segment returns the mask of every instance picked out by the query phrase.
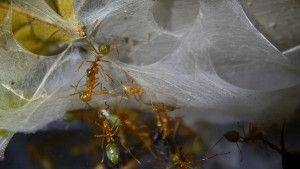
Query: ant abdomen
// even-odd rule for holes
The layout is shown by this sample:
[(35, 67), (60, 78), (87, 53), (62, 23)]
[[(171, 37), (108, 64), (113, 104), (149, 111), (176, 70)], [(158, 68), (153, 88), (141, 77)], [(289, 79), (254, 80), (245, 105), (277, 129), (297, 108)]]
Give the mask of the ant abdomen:
[(79, 96), (80, 98), (83, 102), (87, 103), (91, 100), (92, 94), (91, 96), (91, 92), (87, 91), (83, 91), (82, 94), (81, 92)]
[(238, 142), (240, 138), (240, 134), (236, 131), (232, 130), (233, 131), (228, 131), (228, 132), (224, 134), (225, 139), (229, 141), (230, 142)]
[(110, 51), (110, 45), (108, 44), (102, 43), (104, 44), (100, 44), (98, 47), (99, 53), (103, 55), (107, 55)]
[(107, 145), (106, 148), (106, 154), (108, 158), (112, 163), (117, 164), (119, 163), (119, 148), (115, 145), (117, 144), (111, 143)]

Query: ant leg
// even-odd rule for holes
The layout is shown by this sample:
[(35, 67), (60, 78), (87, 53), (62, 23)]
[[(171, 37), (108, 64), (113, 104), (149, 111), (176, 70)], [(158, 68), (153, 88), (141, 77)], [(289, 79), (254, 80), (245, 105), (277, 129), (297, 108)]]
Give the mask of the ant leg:
[(221, 142), (224, 137), (225, 136), (222, 137), (209, 149), (205, 151), (208, 152), (212, 150), (215, 146)]
[(94, 23), (91, 34), (90, 33), (89, 39), (90, 40), (88, 40), (93, 49), (97, 54), (98, 55), (100, 55), (100, 53), (98, 53), (98, 52), (93, 44), (92, 45), (91, 38), (95, 30), (95, 27), (98, 21), (97, 19)]
[(109, 105), (105, 102), (106, 107), (105, 110), (109, 110), (110, 109), (110, 105)]
[(65, 99), (72, 96), (85, 92), (83, 91), (79, 91), (81, 92), (77, 92), (69, 95), (65, 97), (60, 97), (61, 99)]
[[(102, 69), (101, 69), (105, 75), (109, 78), (111, 78), (109, 79), (113, 82), (111, 83), (114, 83), (113, 79), (106, 73), (101, 65), (99, 64), (100, 69), (102, 67)], [(106, 62), (112, 64), (112, 62), (111, 61), (103, 60), (99, 59), (100, 62)]]
[(204, 161), (205, 161), (218, 156), (221, 155), (226, 155), (231, 153), (229, 152), (225, 153), (219, 154), (212, 155), (214, 156), (207, 157), (203, 159), (197, 160), (190, 162), (190, 164), (198, 163)]
[(133, 95), (136, 101), (139, 102), (139, 100), (134, 92)]
[(162, 121), (161, 119), (160, 112), (159, 111), (155, 111), (156, 115), (157, 123), (155, 124), (159, 127), (163, 126), (162, 125)]
[(282, 126), (281, 137), (281, 143), (280, 141), (281, 147), (281, 151), (282, 153), (285, 152), (283, 153), (287, 152), (285, 145), (284, 134), (285, 121), (284, 121)]
[(111, 92), (109, 91), (95, 91), (97, 92), (92, 92), (93, 95), (104, 95), (111, 94)]
[[(100, 85), (100, 89), (102, 90), (102, 83), (100, 82), (96, 84), (93, 88), (94, 89), (98, 86)], [(97, 79), (96, 83), (98, 81)]]
[(95, 125), (96, 125), (102, 129), (103, 130), (105, 130), (104, 126), (103, 126), (99, 123), (96, 121), (95, 120)]
[(139, 160), (134, 157), (134, 156), (128, 148), (122, 143), (121, 144), (126, 151), (140, 164), (141, 164)]
[(114, 85), (114, 82), (112, 78), (111, 79), (110, 75), (108, 75), (105, 71), (105, 74), (112, 82)]
[(119, 102), (120, 105), (123, 98), (125, 92), (126, 91), (122, 92), (122, 94), (121, 98)]
[(101, 56), (97, 53), (93, 53), (95, 52), (95, 49), (88, 49), (88, 50), (96, 59), (100, 57)]
[[(177, 121), (175, 125), (174, 131), (172, 137), (174, 141), (175, 139), (175, 137), (178, 130), (180, 124), (180, 120), (177, 120)], [(199, 139), (198, 135), (194, 140), (192, 145), (194, 145), (194, 143)]]
[(119, 51), (118, 47), (116, 47), (118, 58), (118, 60), (120, 60), (119, 57)]
[(237, 122), (237, 124), (242, 130), (244, 137), (246, 137), (246, 133), (244, 128), (245, 127), (239, 124), (241, 123)]
[[(139, 99), (137, 100), (137, 102), (142, 101), (143, 103), (146, 103), (142, 100), (142, 97), (143, 97), (144, 91), (141, 92), (141, 95), (139, 96)], [(135, 96), (135, 95), (134, 95)], [(136, 97), (135, 98), (136, 98)]]
[(170, 169), (177, 165), (177, 162), (175, 162), (175, 163), (167, 167), (166, 168), (166, 169)]
[(98, 20), (97, 18), (93, 25), (92, 31), (89, 37), (89, 39), (90, 41), (93, 33), (94, 33), (95, 27), (98, 21)]
[(126, 71), (124, 71), (126, 77), (128, 82), (131, 83), (132, 88), (134, 86), (131, 81)]
[(79, 67), (78, 68), (75, 72), (78, 72), (83, 64), (83, 63), (87, 62), (90, 63), (94, 63), (94, 61), (82, 61)]
[[(118, 125), (112, 135), (114, 136), (120, 128), (121, 124), (119, 125)], [(116, 122), (115, 122), (112, 128), (112, 129), (116, 126)], [(117, 121), (117, 120), (116, 119), (116, 121)]]
[(124, 91), (124, 92), (129, 99), (129, 94), (128, 96), (127, 92)]
[[(101, 66), (103, 65), (98, 64), (99, 68), (100, 66), (101, 71), (100, 72), (102, 71), (104, 75), (102, 75), (105, 81), (105, 82), (109, 82), (108, 81), (105, 75), (106, 75), (106, 73), (103, 67)], [(101, 74), (102, 74), (102, 73), (101, 72)]]
[(103, 151), (104, 145), (104, 138), (102, 138), (102, 142), (101, 146), (102, 152), (102, 158), (101, 163), (103, 163), (104, 159), (104, 149)]
[(115, 49), (116, 49), (118, 57), (118, 61), (119, 59), (119, 54), (118, 45), (113, 47), (112, 47), (110, 51), (110, 52)]
[(250, 124), (249, 122), (249, 136), (252, 136), (251, 130), (252, 126), (251, 122)]
[(84, 77), (83, 75), (75, 86), (70, 86), (75, 89), (75, 93), (77, 90), (78, 86), (80, 82), (86, 75), (84, 75)]
[(236, 144), (240, 153), (241, 157), (241, 163), (243, 160), (243, 156), (240, 148), (237, 142), (236, 143)]

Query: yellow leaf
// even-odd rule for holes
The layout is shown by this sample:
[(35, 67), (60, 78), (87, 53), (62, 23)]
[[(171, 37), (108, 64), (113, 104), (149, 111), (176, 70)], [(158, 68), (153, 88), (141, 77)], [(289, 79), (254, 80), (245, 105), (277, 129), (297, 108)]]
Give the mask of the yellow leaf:
[(75, 13), (74, 8), (73, 0), (59, 0), (57, 1), (58, 3), (58, 11), (60, 12), (61, 16), (62, 16), (67, 20), (72, 21), (76, 21), (76, 17)]
[(9, 132), (6, 130), (2, 130), (1, 128), (0, 132), (0, 136), (2, 136), (7, 133)]
[[(66, 24), (64, 25), (53, 22), (53, 18), (55, 18), (57, 14), (54, 10), (49, 12), (54, 15), (49, 18), (41, 17), (31, 12), (27, 11), (29, 7), (22, 9), (13, 5), (12, 12), (12, 31), (14, 35), (17, 40), (23, 47), (32, 52), (39, 55), (44, 55), (48, 53), (52, 53), (61, 49), (61, 47), (65, 45), (71, 41), (78, 38), (84, 34), (80, 25), (75, 20), (75, 15), (73, 7), (73, 0), (68, 0), (57, 4), (58, 11), (62, 14), (63, 18), (68, 18), (65, 22)], [(0, 2), (0, 20), (4, 18), (10, 6), (7, 2)], [(40, 6), (52, 10), (46, 5), (49, 5), (45, 3), (46, 6)], [(49, 47), (53, 47), (50, 49), (56, 49), (53, 51), (49, 51)], [(52, 9), (56, 6), (52, 3)], [(68, 21), (70, 19), (72, 24)], [(33, 9), (34, 7), (29, 6)], [(38, 10), (43, 10), (42, 8)]]

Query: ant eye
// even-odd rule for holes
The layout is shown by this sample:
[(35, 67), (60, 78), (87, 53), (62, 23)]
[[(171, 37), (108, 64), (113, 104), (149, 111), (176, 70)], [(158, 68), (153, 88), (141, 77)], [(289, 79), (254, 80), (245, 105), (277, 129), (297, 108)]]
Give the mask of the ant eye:
[(98, 47), (98, 49), (100, 53), (100, 54), (105, 55), (107, 55), (109, 53), (110, 49), (110, 45), (108, 44), (100, 44)]
[(119, 160), (119, 149), (115, 144), (111, 143), (112, 144), (108, 144), (106, 147), (106, 154), (108, 158), (112, 163), (117, 164), (118, 164)]
[(228, 141), (233, 142), (237, 142), (239, 140), (240, 136), (238, 132), (236, 131), (230, 131), (226, 133), (225, 132), (224, 136)]

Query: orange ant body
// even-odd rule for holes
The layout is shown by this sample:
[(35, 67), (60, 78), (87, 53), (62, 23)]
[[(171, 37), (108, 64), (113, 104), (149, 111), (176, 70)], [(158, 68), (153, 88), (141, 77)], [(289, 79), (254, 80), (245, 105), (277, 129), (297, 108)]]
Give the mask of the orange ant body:
[(156, 113), (156, 117), (157, 121), (156, 126), (160, 128), (163, 133), (164, 138), (168, 137), (171, 131), (170, 132), (169, 122), (173, 120), (174, 119), (173, 117), (169, 117), (167, 113), (170, 111), (172, 111), (174, 108), (167, 106), (166, 107), (163, 103), (159, 103), (154, 105), (153, 106), (152, 110)]
[[(121, 82), (122, 88), (124, 92), (127, 96), (129, 95), (133, 95), (134, 97), (137, 102), (141, 101), (143, 102), (142, 98), (144, 93), (144, 91), (141, 87), (141, 86), (133, 82), (133, 80), (130, 80), (128, 75), (125, 70), (124, 72), (128, 82), (131, 84), (129, 85), (127, 85)], [(122, 97), (120, 101), (121, 102), (123, 97), (123, 93), (122, 96)], [(136, 95), (140, 96), (138, 97), (138, 99)]]
[[(108, 90), (102, 91), (93, 92), (94, 89), (99, 85), (101, 85), (101, 90), (102, 88), (102, 84), (101, 82), (97, 83), (100, 79), (102, 76), (106, 82), (108, 82), (107, 77), (113, 82), (112, 78), (106, 73), (100, 62), (104, 62), (111, 63), (110, 61), (102, 60), (102, 58), (109, 54), (112, 50), (117, 49), (118, 54), (119, 54), (117, 46), (116, 46), (112, 48), (111, 49), (109, 44), (101, 44), (98, 46), (98, 50), (96, 49), (91, 40), (92, 35), (94, 31), (95, 26), (97, 22), (97, 19), (93, 27), (92, 32), (89, 38), (89, 42), (92, 47), (91, 51), (90, 49), (89, 51), (94, 55), (95, 59), (94, 61), (83, 61), (80, 65), (77, 70), (78, 71), (85, 62), (91, 63), (91, 67), (90, 68), (86, 70), (86, 75), (88, 79), (85, 85), (88, 89), (78, 92), (76, 92), (68, 96), (71, 96), (79, 94), (80, 99), (84, 102), (87, 103), (91, 100), (93, 94), (94, 95), (101, 95), (112, 94)], [(75, 87), (76, 90), (82, 78), (81, 78)], [(96, 74), (100, 74), (100, 76), (96, 78)]]
[(80, 100), (86, 103), (87, 105), (90, 100), (91, 100), (93, 94), (94, 95), (102, 95), (111, 94), (111, 92), (106, 89), (104, 90), (106, 91), (92, 91), (100, 84), (102, 89), (102, 84), (101, 82), (97, 83), (99, 81), (100, 77), (96, 78), (97, 69), (96, 70), (93, 66), (92, 69), (87, 69), (86, 74), (86, 75), (88, 78), (87, 82), (84, 86), (88, 87), (86, 88), (88, 89), (77, 92), (76, 91), (80, 81), (81, 81), (82, 77), (77, 84), (74, 88), (75, 88), (75, 93), (69, 95), (68, 97), (73, 96), (79, 94), (79, 96)]
[(239, 143), (254, 143), (255, 141), (259, 141), (259, 140), (263, 141), (264, 140), (264, 136), (263, 132), (257, 132), (253, 134), (252, 131), (252, 126), (250, 122), (249, 127), (249, 133), (247, 137), (245, 130), (243, 125), (242, 127), (239, 123), (237, 123), (239, 128), (241, 128), (243, 133), (243, 136), (240, 135), (239, 132), (238, 132), (234, 130), (229, 131), (226, 133), (224, 135), (211, 149), (214, 147), (224, 138), (230, 142), (235, 142), (241, 155), (241, 163), (243, 160), (243, 158), (241, 150), (238, 144)]
[[(94, 29), (96, 24), (98, 20), (96, 20), (93, 27), (91, 34), (89, 38), (89, 43), (91, 46), (93, 48), (88, 50), (94, 55), (95, 59), (94, 61), (83, 61), (80, 65), (77, 71), (78, 71), (84, 62), (88, 62), (91, 63), (91, 68), (97, 75), (98, 71), (107, 83), (108, 81), (106, 77), (107, 77), (113, 82), (112, 78), (106, 73), (104, 69), (100, 63), (100, 62), (102, 62), (111, 63), (111, 62), (106, 60), (102, 60), (102, 58), (109, 54), (109, 53), (115, 49), (117, 50), (117, 54), (119, 55), (118, 47), (116, 46), (115, 46), (111, 48), (109, 44), (103, 43), (102, 43), (98, 46), (98, 50), (96, 49), (91, 40), (92, 35), (95, 29)], [(102, 72), (99, 71), (98, 67), (99, 67)], [(99, 63), (97, 63), (98, 61)]]

